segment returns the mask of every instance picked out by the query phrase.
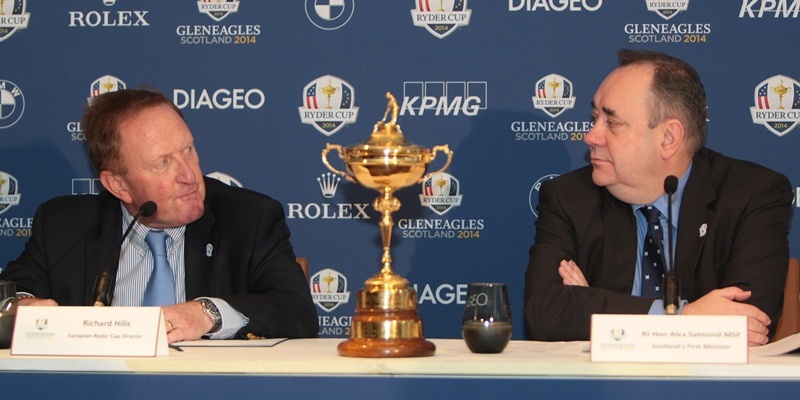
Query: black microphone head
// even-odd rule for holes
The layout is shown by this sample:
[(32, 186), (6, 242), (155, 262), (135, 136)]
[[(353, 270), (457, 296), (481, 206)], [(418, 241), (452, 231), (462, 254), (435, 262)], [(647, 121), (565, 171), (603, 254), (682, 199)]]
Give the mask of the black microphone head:
[(148, 202), (143, 203), (140, 208), (139, 213), (142, 217), (148, 217), (156, 213), (157, 210), (157, 206), (155, 202), (151, 201), (146, 201)]
[(664, 189), (667, 194), (673, 194), (676, 192), (678, 185), (678, 178), (672, 175), (665, 177), (664, 185)]

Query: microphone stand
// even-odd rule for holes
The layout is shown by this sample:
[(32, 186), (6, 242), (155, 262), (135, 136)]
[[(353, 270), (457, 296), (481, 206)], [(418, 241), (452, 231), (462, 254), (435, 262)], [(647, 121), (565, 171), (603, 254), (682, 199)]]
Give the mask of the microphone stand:
[(103, 273), (95, 279), (94, 290), (94, 306), (110, 306), (112, 302), (116, 276), (119, 266), (119, 257), (122, 245), (136, 223), (141, 216), (146, 217), (152, 215), (156, 212), (157, 208), (156, 204), (150, 200), (141, 205), (139, 212), (134, 217), (124, 233), (114, 254), (104, 269)]

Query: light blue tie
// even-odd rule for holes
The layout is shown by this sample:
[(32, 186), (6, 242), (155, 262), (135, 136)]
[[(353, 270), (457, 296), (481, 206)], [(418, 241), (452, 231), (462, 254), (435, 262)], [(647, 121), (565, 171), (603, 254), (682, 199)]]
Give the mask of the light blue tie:
[(145, 237), (145, 241), (153, 254), (154, 260), (154, 268), (146, 287), (142, 304), (144, 306), (162, 306), (175, 304), (175, 287), (173, 273), (167, 257), (166, 242), (168, 236), (164, 231), (158, 230), (150, 230)]

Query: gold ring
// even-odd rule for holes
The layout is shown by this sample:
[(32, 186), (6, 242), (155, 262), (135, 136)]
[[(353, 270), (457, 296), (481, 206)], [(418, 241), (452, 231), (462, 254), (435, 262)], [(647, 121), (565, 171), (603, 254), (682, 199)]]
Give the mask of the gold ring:
[(169, 320), (167, 320), (165, 321), (168, 327), (167, 333), (172, 332), (170, 331), (174, 330), (174, 327), (171, 321)]

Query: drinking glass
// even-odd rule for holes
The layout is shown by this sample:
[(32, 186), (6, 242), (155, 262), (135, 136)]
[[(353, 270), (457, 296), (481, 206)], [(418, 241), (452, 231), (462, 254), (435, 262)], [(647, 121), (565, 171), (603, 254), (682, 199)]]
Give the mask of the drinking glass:
[(8, 281), (0, 281), (0, 349), (6, 349), (10, 347), (11, 341), (17, 309), (17, 299), (16, 288), (14, 282)]
[(501, 353), (511, 339), (512, 331), (512, 324), (506, 284), (502, 283), (469, 283), (467, 290), (467, 297), (462, 324), (462, 335), (469, 349), (474, 353)]

